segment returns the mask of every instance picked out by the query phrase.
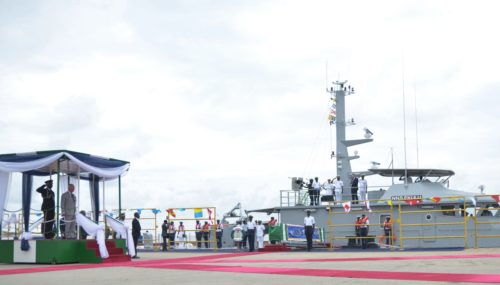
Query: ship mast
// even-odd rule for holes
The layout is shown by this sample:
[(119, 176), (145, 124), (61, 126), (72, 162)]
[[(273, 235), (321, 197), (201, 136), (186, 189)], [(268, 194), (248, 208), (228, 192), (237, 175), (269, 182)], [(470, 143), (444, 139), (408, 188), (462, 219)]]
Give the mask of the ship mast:
[(346, 121), (345, 114), (345, 96), (354, 94), (354, 88), (350, 86), (347, 86), (347, 81), (334, 81), (333, 86), (326, 92), (330, 93), (331, 99), (336, 103), (336, 120), (333, 122), (336, 126), (336, 164), (337, 176), (340, 176), (345, 185), (345, 189), (350, 189), (351, 176), (352, 172), (350, 161), (354, 159), (358, 159), (359, 157), (355, 152), (355, 156), (349, 156), (347, 148), (353, 146), (374, 141), (370, 138), (372, 134), (368, 129), (365, 129), (365, 139), (350, 140), (346, 140), (346, 126), (353, 125), (354, 121), (353, 119)]

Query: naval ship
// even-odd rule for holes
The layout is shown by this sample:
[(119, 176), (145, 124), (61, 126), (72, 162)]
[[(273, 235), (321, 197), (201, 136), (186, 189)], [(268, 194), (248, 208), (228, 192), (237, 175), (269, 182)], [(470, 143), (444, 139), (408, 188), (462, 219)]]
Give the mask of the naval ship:
[[(452, 170), (440, 169), (380, 169), (374, 167), (365, 171), (355, 172), (351, 170), (351, 160), (359, 158), (358, 154), (349, 155), (348, 148), (357, 145), (372, 142), (371, 133), (367, 128), (364, 139), (346, 140), (346, 128), (352, 121), (346, 121), (345, 110), (346, 96), (355, 94), (353, 87), (347, 85), (347, 81), (335, 81), (327, 91), (335, 103), (336, 153), (331, 154), (336, 160), (336, 173), (344, 183), (342, 194), (342, 201), (321, 201), (319, 205), (311, 206), (307, 189), (303, 187), (302, 178), (292, 178), (290, 190), (280, 190), (280, 205), (270, 208), (249, 210), (245, 213), (265, 213), (269, 215), (278, 216), (279, 226), (269, 230), (269, 240), (280, 243), (300, 245), (300, 238), (289, 238), (297, 234), (297, 226), (302, 225), (306, 210), (311, 210), (319, 230), (314, 239), (316, 246), (328, 247), (332, 249), (360, 246), (359, 238), (355, 233), (355, 220), (364, 213), (369, 219), (370, 223), (367, 238), (370, 247), (398, 249), (419, 248), (461, 248), (500, 247), (500, 216), (498, 195), (480, 195), (471, 192), (449, 189), (450, 178), (455, 174)], [(374, 175), (391, 178), (387, 187), (368, 188), (368, 201), (352, 201), (350, 183), (354, 174), (356, 177)], [(383, 224), (387, 216), (392, 222), (392, 236), (388, 244), (384, 236)], [(229, 235), (230, 231), (225, 231), (225, 235)]]

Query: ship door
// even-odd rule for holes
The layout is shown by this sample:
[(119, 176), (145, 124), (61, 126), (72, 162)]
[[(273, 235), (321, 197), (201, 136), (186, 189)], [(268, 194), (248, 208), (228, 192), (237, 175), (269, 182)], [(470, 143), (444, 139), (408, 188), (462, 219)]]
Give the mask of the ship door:
[(436, 242), (437, 231), (436, 220), (436, 216), (431, 213), (427, 213), (422, 216), (422, 221), (421, 234), (422, 238), (423, 236), (422, 243), (431, 243)]

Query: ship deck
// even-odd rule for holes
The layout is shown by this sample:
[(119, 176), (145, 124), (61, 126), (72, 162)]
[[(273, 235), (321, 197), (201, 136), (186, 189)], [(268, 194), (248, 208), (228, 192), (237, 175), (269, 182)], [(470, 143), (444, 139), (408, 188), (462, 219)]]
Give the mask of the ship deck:
[(97, 281), (103, 284), (157, 284), (161, 283), (193, 285), (198, 284), (282, 284), (297, 285), (312, 282), (316, 284), (403, 284), (443, 284), (451, 282), (462, 284), (500, 284), (500, 275), (498, 271), (500, 264), (500, 248), (445, 251), (393, 251), (373, 250), (352, 252), (340, 251), (326, 251), (271, 253), (225, 253), (139, 252), (141, 259), (121, 263), (72, 265), (55, 265), (0, 264), (0, 283), (12, 285), (21, 284), (49, 284), (53, 285), (64, 284), (86, 284)]

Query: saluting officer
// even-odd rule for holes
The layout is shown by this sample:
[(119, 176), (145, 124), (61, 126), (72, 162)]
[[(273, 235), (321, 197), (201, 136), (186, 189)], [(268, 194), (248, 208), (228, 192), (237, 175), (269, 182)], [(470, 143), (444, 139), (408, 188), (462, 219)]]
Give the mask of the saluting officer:
[(47, 239), (53, 239), (55, 235), (53, 228), (54, 223), (55, 219), (55, 202), (54, 198), (55, 194), (52, 190), (53, 184), (53, 180), (48, 180), (44, 182), (46, 183), (35, 190), (42, 195), (43, 200), (41, 208), (43, 212), (44, 221), (42, 225), (42, 232), (46, 240)]

